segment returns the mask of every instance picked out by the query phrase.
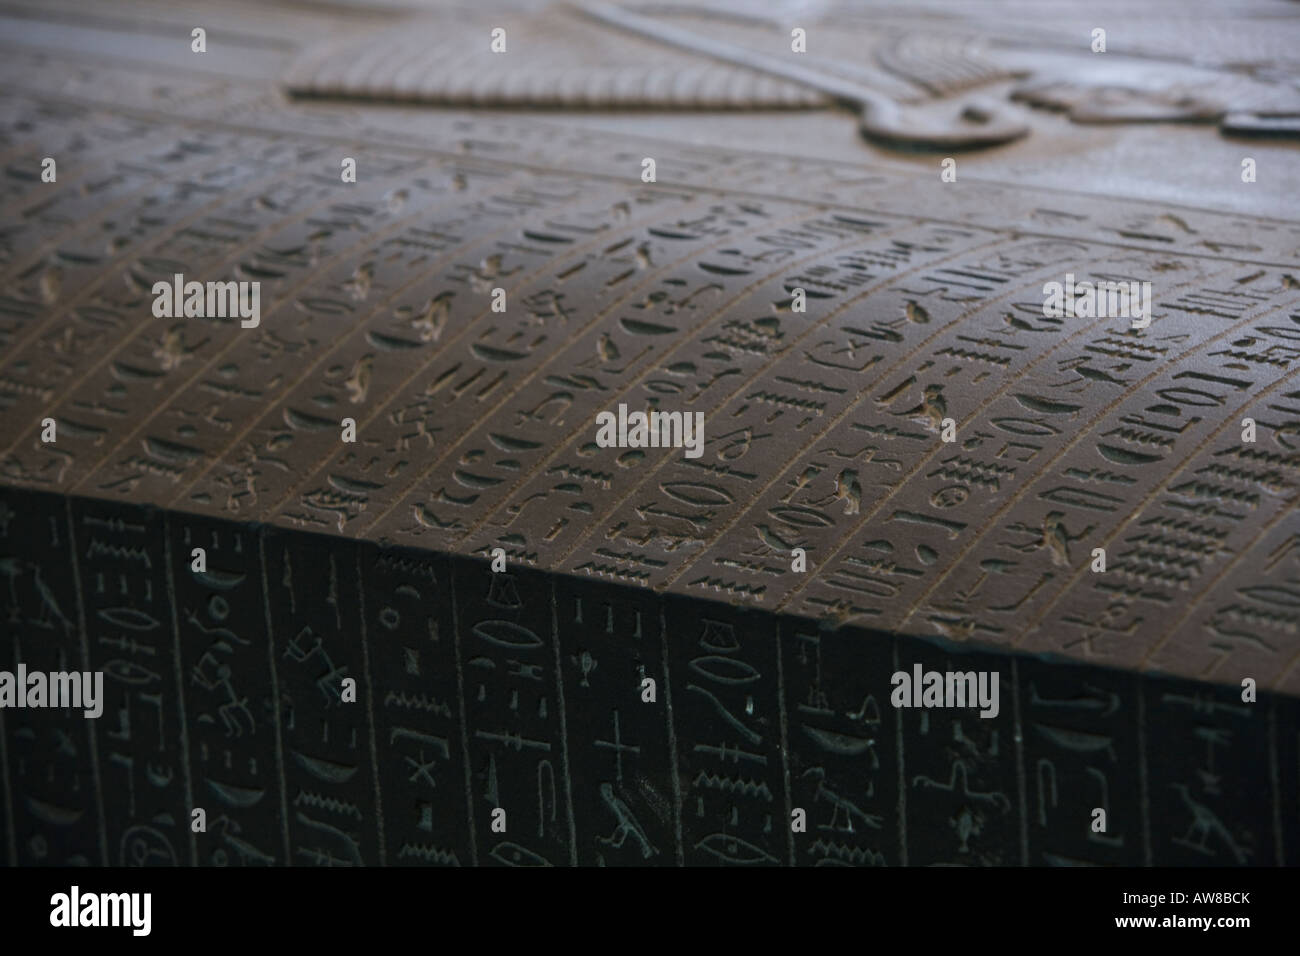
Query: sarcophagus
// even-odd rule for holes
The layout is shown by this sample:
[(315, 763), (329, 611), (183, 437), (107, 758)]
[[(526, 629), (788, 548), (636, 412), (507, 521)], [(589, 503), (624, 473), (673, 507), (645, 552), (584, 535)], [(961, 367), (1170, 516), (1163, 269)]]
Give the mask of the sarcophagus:
[[(435, 33), (466, 53), (466, 87), (396, 51), (417, 20), (375, 11), (375, 35), (348, 33), (343, 15), (264, 12), (244, 24), (272, 42), (192, 34), (187, 15), (161, 15), (147, 38), (112, 18), (74, 31), (31, 19), (0, 66), (5, 164), (0, 339), (0, 630), (4, 806), (0, 859), (27, 864), (1281, 865), (1300, 854), (1297, 803), (1300, 586), (1300, 250), (1294, 146), (1221, 138), (1252, 126), (1284, 133), (1256, 95), (1196, 108), (1223, 129), (1177, 130), (1162, 157), (1200, 138), (1187, 185), (1146, 199), (1141, 171), (1115, 185), (1069, 153), (1141, 157), (1146, 130), (1100, 134), (1025, 103), (1075, 110), (1076, 124), (1190, 110), (1190, 98), (1129, 89), (1121, 101), (1081, 85), (1011, 87), (1033, 51), (934, 75), (956, 41), (898, 15), (873, 45), (858, 143), (847, 116), (821, 109), (851, 92), (724, 49), (683, 87), (655, 81), (566, 92), (553, 72), (572, 12), (520, 20), (497, 61), (486, 20)], [(802, 107), (805, 113), (688, 117), (623, 118), (464, 109), (464, 104), (716, 107), (731, 81), (744, 105)], [(963, 153), (943, 120), (973, 85), (1008, 94), (995, 115), (1025, 127), (992, 152)], [(585, 31), (644, 27), (643, 17), (591, 10)], [(836, 141), (831, 159), (782, 141), (815, 129)], [(713, 26), (751, 51), (759, 23)], [(653, 31), (621, 40), (632, 51), (675, 42)], [(138, 58), (114, 59), (109, 36)]]

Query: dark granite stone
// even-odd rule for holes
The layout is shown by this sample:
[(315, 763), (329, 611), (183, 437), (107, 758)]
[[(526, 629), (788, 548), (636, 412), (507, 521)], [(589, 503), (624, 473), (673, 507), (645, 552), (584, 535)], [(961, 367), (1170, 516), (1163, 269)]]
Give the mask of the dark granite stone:
[[(103, 673), (102, 717), (57, 709), (0, 709), (0, 857), (10, 864), (385, 865), (1274, 865), (1300, 854), (1300, 667), (1300, 229), (1292, 149), (1252, 140), (1259, 181), (1240, 180), (1240, 149), (1217, 131), (1170, 126), (1159, 144), (1128, 123), (1195, 117), (1231, 130), (1286, 133), (1263, 108), (1296, 78), (1293, 60), (1266, 53), (1279, 14), (1248, 2), (1212, 51), (1177, 25), (1130, 17), (1121, 43), (1150, 73), (1142, 91), (1103, 82), (1076, 33), (971, 26), (1000, 41), (982, 53), (945, 21), (892, 8), (871, 21), (834, 3), (816, 16), (809, 70), (852, 61), (862, 96), (747, 56), (709, 64), (655, 30), (557, 12), (515, 21), (516, 57), (488, 60), (476, 15), (436, 29), (404, 10), (374, 7), (372, 35), (336, 9), (233, 9), (201, 60), (170, 21), (102, 10), (87, 29), (63, 28), (77, 0), (15, 1), (0, 60), (0, 668)], [(917, 117), (951, 116), (979, 86), (1027, 137), (960, 158), (960, 179), (940, 180), (940, 158), (888, 149), (948, 142)], [(1067, 279), (1150, 281), (1152, 319), (1045, 315), (1044, 285)], [(913, 669), (996, 675), (998, 710), (892, 707), (892, 674)], [(596, 415), (620, 408), (703, 416), (701, 451), (599, 445)], [(229, 315), (159, 315), (152, 289), (175, 278), (258, 283), (257, 327)], [(444, 102), (799, 107), (788, 114), (626, 117), (433, 110)], [(767, 25), (662, 11), (645, 15), (754, 50)], [(1222, 103), (1182, 91), (1197, 70), (1219, 70)], [(862, 106), (863, 142), (830, 100)], [(555, 83), (575, 62), (591, 68), (577, 88)], [(284, 90), (369, 103), (286, 100)], [(903, 132), (881, 131), (891, 101)]]
[[(482, 561), (41, 493), (5, 490), (1, 560), (12, 581), (0, 669), (103, 669), (106, 701), (97, 721), (59, 709), (4, 709), (8, 862), (233, 865), (489, 864), (522, 865), (1275, 865), (1296, 859), (1300, 818), (1294, 801), (1297, 700), (1267, 693), (1250, 705), (1230, 688), (949, 645), (783, 616), (524, 568), (495, 573)], [(997, 710), (893, 707), (891, 675), (925, 671), (997, 673)], [(207, 831), (191, 832), (190, 811), (205, 809)], [(193, 548), (204, 548), (208, 570), (191, 571)], [(1107, 813), (1104, 833), (1091, 829), (1097, 808)], [(505, 810), (506, 832), (492, 830), (495, 810)], [(356, 701), (344, 700), (346, 679), (356, 680)], [(802, 809), (807, 829), (791, 828)]]

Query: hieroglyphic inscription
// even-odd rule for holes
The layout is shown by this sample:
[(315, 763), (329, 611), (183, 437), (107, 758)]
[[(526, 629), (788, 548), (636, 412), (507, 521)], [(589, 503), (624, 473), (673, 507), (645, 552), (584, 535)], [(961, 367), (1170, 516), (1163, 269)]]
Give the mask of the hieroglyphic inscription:
[[(76, 710), (50, 709), (0, 710), (0, 725), (4, 732), (4, 828), (8, 842), (6, 862), (12, 865), (68, 865), (117, 863), (103, 837), (104, 820), (98, 781), (97, 740), (93, 725)], [(52, 495), (0, 496), (0, 570), (4, 572), (3, 611), (0, 669), (13, 672), (20, 661), (34, 671), (87, 670), (86, 642), (82, 639), (77, 584), (71, 559), (67, 504)]]
[(996, 716), (984, 718), (974, 709), (901, 709), (896, 711), (905, 745), (900, 786), (906, 789), (906, 809), (909, 826), (908, 865), (1024, 865), (1023, 846), (1019, 838), (1024, 807), (1016, 788), (1019, 779), (1015, 716), (1012, 704), (1015, 685), (1010, 663), (978, 655), (946, 653), (928, 643), (896, 641), (894, 650), (896, 670), (910, 671), (918, 662), (924, 671), (951, 673), (988, 671), (997, 673), (1000, 706)]
[[(1030, 866), (1122, 865), (1135, 866), (1153, 862), (1145, 852), (1149, 822), (1138, 767), (1143, 763), (1140, 711), (1135, 698), (1138, 680), (1130, 676), (1056, 666), (1029, 659), (1017, 662), (1019, 678), (1017, 706), (1025, 805), (1024, 822)], [(1093, 815), (1099, 809), (1105, 812), (1104, 822)]]
[(674, 654), (673, 714), (682, 792), (681, 825), (686, 865), (788, 865), (792, 854), (791, 811), (786, 784), (786, 737), (778, 679), (780, 665), (775, 620), (719, 606), (702, 618), (685, 599), (664, 599), (664, 616), (667, 641)]
[[(1251, 588), (1258, 567), (1293, 534), (1297, 304), (1293, 274), (1300, 233), (1292, 223), (983, 184), (942, 192), (893, 170), (696, 146), (658, 149), (659, 182), (631, 177), (645, 145), (560, 125), (485, 117), (397, 124), (380, 111), (348, 112), (350, 139), (310, 111), (258, 99), (214, 132), (119, 116), (105, 96), (167, 108), (107, 65), (98, 97), (84, 84), (46, 109), (24, 70), (7, 65), (10, 138), (30, 124), (55, 140), (80, 123), (106, 147), (68, 182), (105, 191), (48, 190), (16, 173), (5, 182), (24, 214), (12, 230), (0, 379), (5, 481), (467, 554), (503, 546), (513, 561), (820, 618), (1005, 645), (1225, 681), (1247, 666), (1267, 685), (1296, 681), (1285, 599)], [(150, 283), (175, 273), (262, 283), (266, 316), (255, 331), (224, 321), (152, 318)], [(1156, 299), (1152, 325), (1043, 315), (1041, 287), (1068, 272), (1100, 280), (1151, 279)], [(698, 460), (662, 449), (598, 449), (592, 439), (594, 414), (618, 405), (705, 414), (705, 452)], [(341, 149), (359, 160), (366, 174), (341, 193), (333, 160)], [(1245, 416), (1260, 422), (1254, 448), (1233, 438)], [(38, 424), (47, 414), (60, 422), (60, 443), (41, 442)], [(1104, 576), (1085, 570), (1095, 546), (1112, 558)], [(1159, 612), (1184, 591), (1194, 597), (1175, 621)], [(356, 443), (337, 441), (342, 418), (359, 423)], [(795, 546), (810, 559), (806, 573), (790, 566)], [(213, 92), (199, 83), (185, 95), (207, 104)], [(939, 426), (951, 418), (958, 437), (943, 443)], [(130, 137), (145, 147), (130, 163)]]
[[(191, 835), (199, 865), (235, 866), (284, 865), (287, 857), (278, 701), (267, 638), (267, 589), (282, 584), (264, 577), (260, 536), (252, 531), (194, 516), (169, 518), (167, 527), (171, 558), (173, 612), (178, 638), (182, 692), (185, 705), (183, 730), (192, 778), (191, 806), (205, 809), (206, 829)], [(202, 550), (202, 570), (196, 570), (195, 549)]]
[[(1169, 745), (1148, 751), (1148, 783), (1151, 819), (1150, 847), (1155, 864), (1195, 866), (1283, 865), (1284, 853), (1280, 818), (1258, 817), (1243, 810), (1249, 793), (1278, 788), (1278, 772), (1269, 705), (1247, 704), (1229, 688), (1152, 680), (1142, 687), (1142, 700), (1149, 725), (1164, 727)], [(1294, 826), (1287, 813), (1287, 827)]]
[[(573, 808), (564, 731), (566, 721), (551, 589), (542, 573), (527, 570), (493, 573), (476, 561), (453, 569), (457, 648), (462, 670), (469, 773), (467, 781), (480, 863), (492, 865), (547, 866), (571, 864), (576, 849), (573, 837)], [(493, 829), (495, 811), (504, 811), (505, 832)]]
[(371, 697), (387, 859), (391, 864), (465, 866), (478, 862), (466, 798), (465, 757), (459, 671), (453, 628), (450, 569), (446, 561), (419, 553), (366, 547), (359, 556), (361, 585), (365, 596), (364, 626), (369, 657)]
[[(40, 493), (7, 491), (0, 500), (0, 568), (6, 569), (4, 666), (76, 667), (83, 615), (102, 621), (84, 631), (103, 650), (89, 659), (106, 672), (106, 711), (97, 721), (57, 709), (4, 709), (5, 818), (18, 862), (233, 865), (675, 865), (1080, 865), (1287, 862), (1300, 854), (1300, 817), (1288, 799), (1295, 782), (1295, 700), (1266, 694), (1247, 704), (1234, 689), (961, 648), (676, 597), (617, 582), (549, 577), (524, 566), (494, 573), (479, 561), (343, 540)], [(999, 713), (985, 719), (973, 708), (894, 709), (891, 675), (919, 664), (923, 670), (999, 673)], [(206, 811), (206, 829), (192, 830), (190, 810)], [(194, 548), (205, 549), (206, 570), (191, 570)], [(343, 700), (347, 679), (357, 680), (356, 702)], [(497, 809), (505, 810), (505, 832), (492, 829)]]
[[(677, 825), (681, 786), (672, 759), (672, 731), (668, 724), (670, 676), (666, 668), (658, 602), (649, 594), (634, 595), (631, 601), (613, 599), (616, 593), (596, 582), (557, 577), (554, 598), (561, 676), (564, 682), (569, 771), (573, 784), (573, 808), (578, 865), (677, 865), (682, 859)], [(553, 769), (542, 770), (539, 764), (538, 807), (553, 804), (556, 785)], [(653, 681), (654, 700), (645, 699), (650, 687), (645, 681)]]
[(182, 679), (171, 613), (170, 554), (161, 511), (136, 507), (117, 507), (105, 502), (78, 500), (72, 506), (67, 546), (75, 555), (83, 623), (78, 627), (87, 644), (87, 670), (104, 672), (103, 716), (88, 723), (94, 736), (102, 794), (113, 794), (114, 815), (105, 819), (109, 863), (118, 866), (169, 865), (190, 862), (188, 775), (181, 727), (183, 700)]
[[(265, 564), (267, 612), (266, 634), (271, 638), (271, 669), (278, 697), (288, 848), (293, 863), (304, 865), (369, 865), (385, 863), (384, 844), (376, 815), (367, 811), (376, 801), (375, 741), (365, 647), (361, 639), (362, 596), (357, 571), (355, 544), (343, 549), (323, 549), (313, 537), (267, 534), (261, 542)], [(355, 701), (345, 700), (345, 681), (354, 682)]]
[(795, 836), (795, 865), (832, 866), (894, 866), (908, 863), (906, 826), (902, 816), (905, 801), (900, 801), (901, 714), (890, 706), (891, 645), (888, 641), (862, 642), (846, 632), (835, 632), (783, 621), (780, 628), (786, 720), (790, 742), (789, 775), (791, 805), (807, 810), (807, 832)]
[[(950, 190), (907, 170), (669, 143), (508, 116), (304, 108), (244, 84), (96, 61), (55, 83), (50, 58), (15, 48), (0, 65), (0, 275), (0, 666), (104, 671), (104, 716), (48, 709), (2, 710), (0, 858), (12, 863), (260, 865), (634, 865), (1277, 864), (1300, 855), (1294, 698), (1239, 699), (1242, 676), (1287, 693), (1299, 689), (1300, 224), (1282, 203), (1275, 220), (978, 181)], [(704, 455), (596, 446), (593, 417), (617, 405), (705, 414)], [(911, 667), (999, 673), (1001, 713), (889, 708), (890, 672)], [(1041, 287), (1067, 274), (1153, 282), (1153, 322), (1045, 315)], [(262, 283), (262, 322), (153, 316), (151, 284), (172, 276)], [(988, 645), (1083, 660), (1078, 670), (986, 649)], [(47, 152), (60, 156), (57, 185), (36, 172)], [(339, 183), (339, 157), (358, 159), (358, 181)], [(659, 160), (656, 184), (636, 176), (648, 151)], [(358, 422), (357, 443), (339, 443), (342, 418)], [(917, 643), (905, 634), (934, 634), (966, 645)], [(58, 420), (58, 442), (41, 440), (44, 417)], [(1106, 572), (1088, 569), (1094, 547), (1107, 550)], [(504, 572), (477, 560), (504, 549)]]

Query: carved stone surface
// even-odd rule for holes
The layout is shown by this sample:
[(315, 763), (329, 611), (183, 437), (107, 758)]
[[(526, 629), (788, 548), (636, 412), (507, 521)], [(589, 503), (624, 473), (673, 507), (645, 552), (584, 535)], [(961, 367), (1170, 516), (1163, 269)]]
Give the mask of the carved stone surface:
[[(1297, 536), (1300, 224), (981, 184), (949, 189), (888, 171), (698, 150), (664, 152), (654, 186), (638, 181), (640, 154), (613, 137), (487, 121), (433, 129), (421, 150), (361, 130), (345, 145), (309, 111), (247, 103), (237, 125), (199, 130), (11, 95), (9, 123), (74, 124), (97, 144), (85, 170), (65, 160), (59, 188), (10, 176), (2, 395), (4, 481), (471, 555), (502, 546), (513, 561), (871, 627), (976, 640), (1194, 676), (1295, 689)], [(1044, 319), (1041, 286), (1065, 276), (1152, 280), (1156, 307), (1150, 328), (1135, 332), (1124, 319)], [(708, 431), (702, 459), (671, 449), (597, 450), (594, 415), (620, 404), (704, 412)], [(153, 318), (151, 286), (179, 272), (193, 278), (261, 281), (262, 321)], [(338, 155), (355, 155), (365, 175), (345, 190), (333, 169)], [(506, 157), (542, 152), (563, 172), (515, 166)], [(809, 573), (790, 571), (789, 546), (807, 549)], [(1240, 442), (1241, 418), (1258, 419), (1261, 441)], [(1092, 547), (1112, 556), (1105, 575), (1088, 571)], [(357, 421), (357, 445), (339, 442), (340, 419)], [(61, 423), (57, 444), (39, 440), (46, 416)], [(808, 289), (808, 313), (790, 311), (792, 288)], [(960, 423), (957, 443), (939, 440), (943, 417)], [(489, 308), (496, 286), (514, 303), (505, 315)]]
[(681, 108), (792, 108), (825, 105), (825, 97), (794, 83), (771, 79), (755, 72), (703, 60), (638, 38), (618, 35), (571, 11), (563, 10), (508, 21), (508, 28), (517, 38), (514, 55), (487, 59), (481, 55), (496, 22), (491, 15), (469, 19), (453, 13), (357, 38), (350, 36), (311, 50), (290, 68), (283, 81), (295, 95), (417, 101), (479, 106), (514, 104), (555, 107), (610, 108), (657, 106)]
[[(282, 78), (287, 90), (301, 96), (484, 106), (518, 105), (568, 108), (653, 107), (712, 109), (816, 108), (844, 98), (915, 105), (976, 90), (1062, 112), (1078, 123), (1206, 122), (1235, 135), (1295, 136), (1300, 113), (1300, 65), (1291, 48), (1278, 46), (1277, 18), (1290, 22), (1277, 4), (1260, 3), (1235, 10), (1231, 20), (1220, 21), (1215, 6), (1153, 8), (1144, 15), (1127, 8), (1109, 21), (1102, 10), (1089, 21), (1076, 20), (1074, 4), (1034, 5), (1030, 27), (1012, 4), (983, 6), (979, 20), (936, 17), (933, 12), (873, 6), (868, 14), (851, 2), (759, 10), (692, 4), (657, 4), (642, 12), (583, 0), (572, 4), (544, 6), (540, 12), (444, 10), (434, 15), (406, 17), (307, 48)], [(790, 23), (816, 38), (811, 57), (790, 54)], [(503, 57), (483, 55), (494, 27), (518, 38)], [(1110, 36), (1091, 49), (1100, 22), (1111, 22)], [(896, 139), (920, 132), (901, 122)], [(1026, 84), (1008, 84), (1013, 77), (1031, 78)]]
[[(1262, 171), (1253, 192), (1199, 209), (1196, 187), (1239, 181), (1241, 149), (1216, 137), (1189, 159), (1184, 202), (1156, 201), (1101, 162), (1061, 189), (1039, 186), (1064, 119), (1023, 110), (1032, 135), (939, 181), (937, 157), (901, 158), (843, 136), (830, 159), (784, 152), (769, 130), (844, 131), (845, 117), (757, 118), (737, 140), (659, 115), (621, 132), (602, 120), (285, 101), (276, 86), (290, 62), (344, 36), (348, 16), (243, 11), (205, 57), (186, 58), (192, 10), (139, 6), (160, 24), (134, 63), (111, 44), (112, 17), (61, 33), (33, 14), (0, 57), (0, 536), (7, 591), (0, 666), (77, 666), (110, 674), (104, 718), (84, 724), (60, 711), (0, 712), (10, 807), (0, 847), (10, 862), (171, 863), (1275, 863), (1295, 861), (1300, 621), (1300, 246), (1294, 146), (1250, 145)], [(1004, 707), (993, 720), (890, 708), (889, 674), (914, 663), (999, 670)], [(938, 102), (1011, 77), (999, 63), (942, 77), (942, 39), (900, 45), (880, 69), (898, 102)], [(705, 450), (598, 448), (595, 417), (618, 406), (704, 413)], [(261, 324), (242, 329), (238, 318), (155, 318), (152, 288), (180, 272), (189, 280), (260, 282)], [(1152, 283), (1153, 320), (1045, 317), (1043, 286), (1066, 278)], [(809, 106), (822, 98), (751, 76), (745, 98)], [(1090, 835), (1085, 814), (1097, 806), (1125, 822)], [(391, 10), (366, 19), (384, 37), (407, 22)], [(1078, 90), (1053, 86), (1039, 102), (1077, 107)], [(490, 809), (510, 804), (509, 837), (490, 830)], [(342, 677), (357, 679), (363, 704), (337, 701)], [(209, 549), (206, 577), (186, 570), (193, 546)], [(1241, 704), (1242, 678), (1279, 693)], [(187, 833), (192, 806), (208, 807), (208, 832)], [(660, 681), (659, 705), (639, 701), (644, 676)], [(510, 572), (492, 575), (481, 560), (499, 547)], [(789, 832), (794, 807), (810, 815), (804, 838)], [(44, 156), (58, 157), (58, 182), (41, 182)], [(340, 182), (343, 158), (356, 159), (357, 182)], [(355, 420), (357, 442), (340, 442), (342, 419)]]
[[(1295, 805), (1300, 701), (1267, 694), (1245, 705), (1236, 689), (952, 648), (852, 627), (829, 632), (814, 622), (526, 568), (495, 574), (482, 561), (103, 501), (11, 490), (0, 515), (8, 638), (0, 643), (0, 669), (104, 670), (104, 716), (92, 721), (57, 710), (0, 710), (7, 788), (0, 853), (11, 864), (208, 865), (1278, 865), (1300, 855), (1300, 822)], [(894, 709), (888, 675), (918, 665), (928, 670), (993, 670), (1001, 687), (999, 714)], [(204, 546), (209, 569), (193, 574), (181, 557)], [(346, 676), (358, 680), (358, 703), (342, 703), (338, 687)], [(642, 703), (638, 687), (647, 676), (657, 682), (657, 703)], [(206, 809), (207, 831), (189, 832), (192, 807)], [(1105, 834), (1087, 826), (1095, 807), (1108, 813)], [(508, 811), (505, 835), (490, 828), (495, 808)], [(807, 811), (807, 831), (790, 831), (794, 809)]]

